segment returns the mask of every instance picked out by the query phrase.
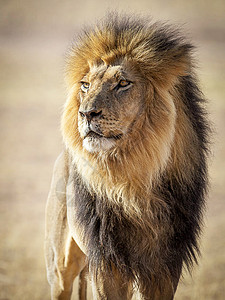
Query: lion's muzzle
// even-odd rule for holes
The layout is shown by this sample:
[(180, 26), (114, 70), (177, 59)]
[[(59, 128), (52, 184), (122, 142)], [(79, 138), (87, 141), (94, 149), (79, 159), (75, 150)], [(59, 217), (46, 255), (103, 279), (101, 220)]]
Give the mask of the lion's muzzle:
[(82, 118), (87, 118), (85, 119), (89, 122), (91, 122), (92, 119), (95, 119), (102, 115), (102, 110), (92, 109), (88, 109), (90, 110), (79, 110), (79, 113)]

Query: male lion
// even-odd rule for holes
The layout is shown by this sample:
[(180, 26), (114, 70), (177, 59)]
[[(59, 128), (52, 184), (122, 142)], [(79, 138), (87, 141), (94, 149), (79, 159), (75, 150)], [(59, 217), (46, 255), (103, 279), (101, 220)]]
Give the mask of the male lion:
[[(68, 57), (66, 77), (69, 92), (62, 119), (62, 132), (66, 148), (55, 163), (54, 173), (46, 210), (46, 241), (45, 245), (48, 280), (51, 286), (52, 299), (71, 299), (73, 279), (86, 267), (95, 299), (105, 299), (120, 300), (131, 299), (135, 290), (141, 299), (153, 299), (168, 300), (173, 299), (181, 273), (183, 264), (190, 268), (199, 253), (198, 244), (207, 185), (207, 163), (208, 127), (205, 114), (203, 97), (197, 85), (193, 69), (191, 54), (193, 47), (182, 39), (178, 33), (167, 26), (163, 26), (158, 23), (150, 25), (146, 20), (125, 16), (111, 15), (94, 27), (84, 31), (77, 44), (72, 47)], [(85, 291), (81, 289), (80, 298), (85, 299)]]

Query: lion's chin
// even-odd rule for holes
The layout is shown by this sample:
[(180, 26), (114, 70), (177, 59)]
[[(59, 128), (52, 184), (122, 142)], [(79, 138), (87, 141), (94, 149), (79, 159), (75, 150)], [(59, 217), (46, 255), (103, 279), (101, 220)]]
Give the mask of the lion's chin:
[(83, 141), (83, 146), (88, 152), (93, 153), (94, 153), (102, 151), (107, 151), (114, 147), (116, 143), (116, 141), (114, 138), (98, 137), (86, 137)]

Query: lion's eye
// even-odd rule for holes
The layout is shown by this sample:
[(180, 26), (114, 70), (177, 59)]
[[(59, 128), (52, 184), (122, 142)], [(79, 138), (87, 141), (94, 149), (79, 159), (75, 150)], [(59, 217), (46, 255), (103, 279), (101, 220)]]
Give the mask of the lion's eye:
[(88, 88), (89, 90), (90, 84), (86, 82), (81, 82), (82, 86), (81, 84), (81, 90), (85, 92), (87, 92)]
[(125, 87), (129, 85), (131, 83), (129, 81), (125, 80), (121, 80), (118, 85), (118, 87)]

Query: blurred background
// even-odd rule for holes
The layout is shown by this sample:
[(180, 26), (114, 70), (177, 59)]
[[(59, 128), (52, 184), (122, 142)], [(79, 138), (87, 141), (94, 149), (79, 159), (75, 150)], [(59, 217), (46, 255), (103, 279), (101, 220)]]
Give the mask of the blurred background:
[[(193, 42), (197, 48), (195, 55), (198, 61), (198, 71), (201, 87), (208, 101), (208, 108), (214, 127), (215, 134), (213, 138), (212, 157), (210, 161), (210, 172), (211, 184), (207, 208), (204, 233), (201, 241), (202, 257), (199, 261), (199, 266), (194, 268), (192, 277), (185, 273), (176, 295), (176, 300), (193, 299), (200, 300), (225, 299), (225, 205), (224, 201), (225, 191), (225, 98), (225, 0), (188, 0), (137, 0), (121, 1), (87, 0), (47, 0), (0, 0), (0, 151), (0, 214), (0, 300), (18, 299), (29, 300), (35, 299), (44, 300), (50, 299), (50, 291), (46, 277), (43, 249), (44, 233), (44, 214), (47, 195), (50, 184), (53, 165), (55, 159), (62, 149), (62, 143), (59, 128), (62, 106), (66, 98), (63, 76), (65, 53), (72, 40), (83, 24), (88, 24), (101, 17), (109, 10), (114, 9), (121, 11), (151, 15), (154, 20), (167, 20), (175, 25), (182, 24), (183, 31)], [(76, 292), (72, 299), (77, 299)]]

